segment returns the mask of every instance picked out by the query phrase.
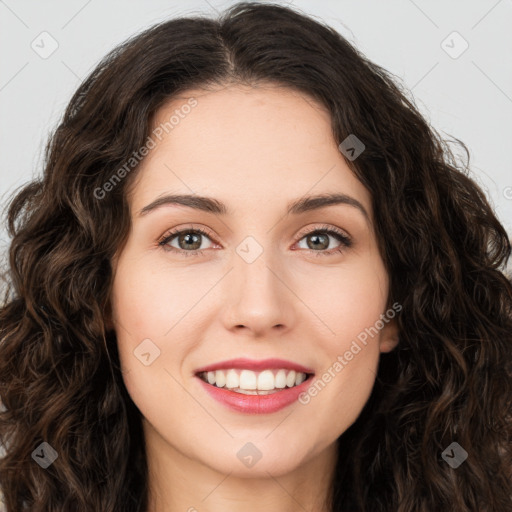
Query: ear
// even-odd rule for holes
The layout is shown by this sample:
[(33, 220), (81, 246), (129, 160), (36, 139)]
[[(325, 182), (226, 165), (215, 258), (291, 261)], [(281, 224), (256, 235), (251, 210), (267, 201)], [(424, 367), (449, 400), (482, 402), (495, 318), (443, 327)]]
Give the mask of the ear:
[(399, 333), (397, 324), (396, 319), (390, 319), (381, 330), (379, 340), (380, 352), (385, 353), (390, 352), (398, 345), (399, 339)]

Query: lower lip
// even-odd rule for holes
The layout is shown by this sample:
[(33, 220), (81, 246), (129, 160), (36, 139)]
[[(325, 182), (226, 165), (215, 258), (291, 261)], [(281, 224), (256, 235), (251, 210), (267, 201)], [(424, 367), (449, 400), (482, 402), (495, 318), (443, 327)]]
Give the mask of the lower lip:
[(290, 405), (294, 402), (298, 400), (299, 395), (309, 387), (312, 376), (311, 374), (304, 382), (297, 386), (290, 388), (284, 388), (280, 391), (265, 395), (248, 395), (239, 393), (223, 388), (219, 388), (206, 382), (199, 377), (197, 377), (207, 392), (215, 399), (232, 410), (239, 412), (250, 414), (267, 414), (276, 412)]

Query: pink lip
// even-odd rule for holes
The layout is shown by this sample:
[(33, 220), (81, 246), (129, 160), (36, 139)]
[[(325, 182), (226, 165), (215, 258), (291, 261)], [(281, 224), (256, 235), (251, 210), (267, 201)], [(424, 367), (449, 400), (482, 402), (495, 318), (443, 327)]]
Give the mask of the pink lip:
[[(274, 358), (262, 360), (255, 360), (244, 358), (237, 358), (209, 365), (196, 370), (196, 376), (198, 373), (226, 369), (246, 369), (254, 371), (262, 371), (266, 369), (286, 369), (306, 373), (315, 373), (312, 369), (303, 366), (293, 362), (281, 359)], [(293, 390), (297, 388), (289, 388)]]
[(267, 414), (279, 411), (298, 400), (299, 395), (307, 389), (311, 382), (311, 377), (307, 378), (304, 382), (297, 386), (290, 388), (284, 388), (283, 390), (267, 395), (247, 395), (239, 393), (223, 388), (219, 388), (204, 381), (199, 377), (197, 377), (204, 389), (215, 399), (232, 410), (239, 412), (250, 414)]

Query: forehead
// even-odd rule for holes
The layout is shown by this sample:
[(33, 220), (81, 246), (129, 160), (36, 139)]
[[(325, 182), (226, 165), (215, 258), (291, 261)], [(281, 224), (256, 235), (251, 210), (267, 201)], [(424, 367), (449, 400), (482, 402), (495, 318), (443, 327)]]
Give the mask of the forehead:
[(370, 196), (348, 166), (339, 150), (332, 134), (330, 114), (324, 107), (308, 96), (292, 89), (273, 85), (255, 86), (231, 86), (219, 87), (212, 90), (192, 89), (177, 96), (160, 108), (153, 119), (153, 132), (160, 130), (160, 139), (141, 164), (132, 196), (135, 210), (142, 208), (147, 202), (164, 193), (199, 193), (217, 197), (227, 204), (247, 203), (249, 196), (255, 198), (255, 205), (282, 203), (309, 193), (341, 192), (356, 196), (370, 212)]

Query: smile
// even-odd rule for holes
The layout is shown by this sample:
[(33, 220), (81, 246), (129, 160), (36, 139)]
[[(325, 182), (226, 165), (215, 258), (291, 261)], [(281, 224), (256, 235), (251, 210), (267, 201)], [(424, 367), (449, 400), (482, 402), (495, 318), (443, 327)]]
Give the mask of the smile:
[(314, 373), (312, 369), (290, 361), (279, 359), (254, 360), (243, 358), (238, 358), (209, 365), (196, 370), (195, 375), (199, 383), (208, 396), (232, 411), (249, 414), (268, 414), (276, 412), (297, 402), (300, 394), (306, 391), (314, 377)]
[(245, 369), (241, 370), (232, 368), (232, 369), (211, 371), (198, 373), (198, 376), (204, 381), (218, 388), (225, 388), (237, 393), (249, 395), (265, 395), (275, 393), (286, 388), (291, 388), (299, 385), (306, 380), (308, 375), (303, 372), (296, 372), (295, 370), (277, 369), (266, 369), (260, 372)]

